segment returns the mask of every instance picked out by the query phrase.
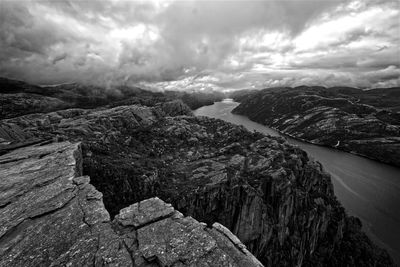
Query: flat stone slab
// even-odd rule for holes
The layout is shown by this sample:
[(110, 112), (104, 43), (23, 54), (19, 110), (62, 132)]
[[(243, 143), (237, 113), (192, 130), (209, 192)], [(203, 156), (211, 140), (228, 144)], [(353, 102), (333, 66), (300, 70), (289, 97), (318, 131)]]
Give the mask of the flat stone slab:
[(174, 213), (174, 209), (171, 204), (168, 204), (156, 197), (154, 198), (148, 199), (134, 204), (126, 208), (122, 209), (116, 217), (117, 221), (124, 226), (132, 225), (137, 228), (156, 221), (169, 216)]
[[(211, 229), (205, 224), (197, 221), (191, 217), (185, 217), (170, 205), (156, 197), (148, 199), (121, 210), (119, 215), (117, 215), (114, 221), (122, 227), (130, 226), (134, 226), (134, 235), (138, 245), (136, 248), (138, 257), (143, 259), (142, 261), (150, 263), (155, 262), (160, 266), (263, 266), (228, 229), (219, 224), (214, 224)], [(132, 236), (132, 234), (124, 233), (128, 236)]]

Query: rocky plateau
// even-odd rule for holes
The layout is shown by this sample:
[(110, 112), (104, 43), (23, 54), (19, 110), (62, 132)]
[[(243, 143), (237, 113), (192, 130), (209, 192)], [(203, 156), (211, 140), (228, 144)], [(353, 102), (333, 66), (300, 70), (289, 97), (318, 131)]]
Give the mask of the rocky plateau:
[(349, 216), (335, 197), (330, 177), (319, 163), (314, 161), (302, 150), (288, 143), (284, 138), (268, 136), (219, 120), (203, 117), (194, 117), (188, 107), (180, 101), (154, 101), (150, 105), (122, 103), (90, 109), (72, 108), (5, 118), (0, 121), (0, 193), (1, 233), (0, 240), (1, 266), (78, 266), (82, 265), (145, 266), (260, 266), (259, 260), (264, 266), (395, 266), (387, 252), (374, 245), (362, 231), (360, 220)]

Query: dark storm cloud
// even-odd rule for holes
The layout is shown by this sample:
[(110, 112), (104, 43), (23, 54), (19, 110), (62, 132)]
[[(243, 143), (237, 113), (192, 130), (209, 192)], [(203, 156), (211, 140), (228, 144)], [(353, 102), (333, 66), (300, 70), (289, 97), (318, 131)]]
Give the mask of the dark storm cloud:
[(269, 1), (89, 1), (0, 1), (0, 75), (23, 79), (37, 83), (57, 83), (73, 81), (104, 84), (123, 83), (138, 83), (143, 86), (177, 89), (193, 88), (193, 89), (258, 87), (278, 85), (311, 84), (343, 84), (363, 87), (393, 85), (400, 80), (395, 76), (399, 67), (399, 3), (395, 1), (319, 1), (315, 0)]

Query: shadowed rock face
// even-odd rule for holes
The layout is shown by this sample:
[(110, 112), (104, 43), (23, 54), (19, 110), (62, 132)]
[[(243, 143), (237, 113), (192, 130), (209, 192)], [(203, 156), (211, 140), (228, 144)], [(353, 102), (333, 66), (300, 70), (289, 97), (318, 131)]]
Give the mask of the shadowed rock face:
[[(1, 121), (5, 124), (19, 127), (23, 133), (38, 139), (63, 139), (82, 142), (83, 174), (90, 176), (92, 184), (103, 193), (105, 206), (115, 220), (116, 229), (143, 227), (142, 233), (152, 237), (165, 232), (165, 223), (153, 218), (154, 213), (169, 221), (173, 216), (168, 206), (161, 211), (148, 207), (153, 212), (136, 214), (144, 204), (131, 204), (156, 196), (170, 203), (181, 212), (214, 227), (207, 232), (211, 235), (214, 231), (225, 232), (213, 223), (217, 222), (229, 229), (264, 265), (293, 266), (393, 266), (391, 260), (386, 252), (376, 247), (361, 231), (361, 225), (358, 219), (347, 216), (335, 197), (329, 175), (324, 172), (319, 164), (310, 160), (304, 151), (287, 143), (283, 138), (266, 136), (219, 120), (173, 113), (176, 117), (167, 116), (162, 106), (148, 107), (132, 105), (108, 109), (86, 110), (73, 109), (45, 114), (33, 114)], [(148, 245), (139, 249), (148, 260), (153, 258), (159, 241), (150, 238), (142, 243)], [(166, 265), (176, 259), (174, 255), (156, 257)], [(171, 223), (177, 231), (192, 229), (182, 222), (183, 226)], [(157, 224), (160, 228), (154, 230), (147, 228), (147, 220)], [(238, 242), (232, 235), (226, 234), (234, 244)], [(205, 237), (196, 234), (201, 244)], [(217, 245), (221, 242), (214, 235)], [(130, 231), (121, 229), (122, 234)], [(181, 247), (178, 243), (174, 243), (176, 247)], [(177, 253), (183, 256), (187, 252)], [(230, 251), (232, 246), (225, 246)], [(166, 239), (170, 238), (166, 232)]]
[(24, 147), (13, 151), (0, 157), (0, 189), (2, 193), (0, 201), (0, 266), (161, 266), (263, 266), (229, 230), (218, 224), (210, 228), (190, 217), (185, 217), (170, 205), (157, 198), (152, 198), (135, 204), (123, 209), (113, 222), (103, 205), (102, 194), (93, 187), (88, 176), (82, 176), (82, 157), (79, 144), (64, 142)]
[(266, 89), (262, 91), (241, 95), (235, 99), (242, 103), (232, 111), (235, 113), (247, 116), (254, 121), (275, 128), (281, 132), (295, 138), (307, 141), (312, 143), (334, 147), (345, 151), (349, 151), (400, 167), (400, 123), (399, 102), (400, 88), (378, 89), (367, 91), (349, 88), (318, 88), (300, 87), (292, 88)]

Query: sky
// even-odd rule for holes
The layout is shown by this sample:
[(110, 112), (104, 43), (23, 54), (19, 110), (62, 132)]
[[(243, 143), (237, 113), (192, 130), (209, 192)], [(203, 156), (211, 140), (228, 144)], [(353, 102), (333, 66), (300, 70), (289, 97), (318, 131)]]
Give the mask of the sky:
[(279, 0), (249, 1), (227, 0), (201, 1), (131, 1), (125, 0), (79, 1), (10, 1), (0, 0), (0, 76), (23, 80), (37, 84), (54, 84), (74, 82), (110, 86), (125, 84), (151, 88), (175, 90), (224, 90), (306, 85), (329, 86), (348, 86), (368, 88), (400, 86), (400, 0)]

